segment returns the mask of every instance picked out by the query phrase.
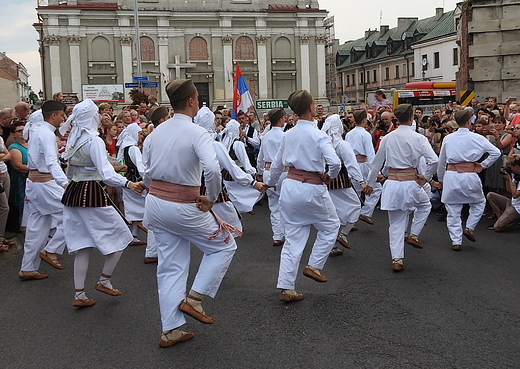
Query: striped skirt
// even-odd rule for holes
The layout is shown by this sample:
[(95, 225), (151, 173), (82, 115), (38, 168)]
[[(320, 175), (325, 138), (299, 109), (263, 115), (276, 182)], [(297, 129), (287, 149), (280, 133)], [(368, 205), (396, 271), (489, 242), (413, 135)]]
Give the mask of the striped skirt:
[(332, 179), (332, 180), (327, 186), (329, 190), (348, 188), (352, 187), (351, 181), (348, 177), (347, 173), (343, 171), (341, 171), (336, 178)]
[(63, 205), (70, 207), (105, 207), (110, 205), (107, 194), (102, 188), (103, 184), (101, 181), (81, 181), (79, 182), (71, 181), (67, 187), (61, 201)]

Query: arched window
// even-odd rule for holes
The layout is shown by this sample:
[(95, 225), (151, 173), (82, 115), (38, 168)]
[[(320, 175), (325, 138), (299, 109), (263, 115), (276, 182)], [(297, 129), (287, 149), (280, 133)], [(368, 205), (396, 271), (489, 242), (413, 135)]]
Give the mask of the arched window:
[(146, 36), (142, 36), (141, 38), (140, 36), (140, 42), (141, 60), (144, 61), (154, 61), (156, 60), (155, 55), (155, 46), (154, 42), (151, 38)]
[(290, 58), (291, 56), (291, 44), (289, 39), (285, 37), (280, 37), (275, 41), (274, 48), (274, 52), (273, 54), (274, 58)]
[(242, 36), (237, 39), (235, 46), (235, 60), (254, 60), (255, 56), (254, 51), (254, 47), (252, 39), (246, 36)]
[(111, 56), (110, 49), (110, 43), (107, 38), (102, 36), (98, 36), (93, 39), (92, 44), (92, 61), (111, 61), (110, 54)]
[(201, 37), (195, 37), (190, 40), (189, 45), (189, 60), (208, 60), (209, 56), (207, 47), (207, 43), (205, 39)]

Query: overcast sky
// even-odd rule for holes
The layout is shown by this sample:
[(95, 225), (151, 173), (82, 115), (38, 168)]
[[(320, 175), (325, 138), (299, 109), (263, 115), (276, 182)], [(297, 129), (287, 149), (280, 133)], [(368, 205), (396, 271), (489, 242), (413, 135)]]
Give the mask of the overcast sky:
[[(365, 30), (379, 28), (380, 24), (387, 25), (391, 28), (397, 26), (397, 17), (411, 17), (426, 18), (434, 15), (436, 7), (444, 7), (446, 12), (454, 9), (458, 1), (454, 0), (368, 0), (362, 8), (358, 6), (359, 2), (352, 0), (318, 0), (321, 9), (329, 10), (329, 15), (334, 15), (336, 37), (343, 43), (348, 40), (362, 37)], [(30, 75), (29, 82), (35, 92), (41, 90), (40, 60), (38, 50), (38, 35), (32, 25), (37, 21), (36, 8), (36, 0), (1, 0), (2, 10), (3, 15), (0, 36), (0, 51), (6, 52), (8, 57), (17, 62), (21, 62), (28, 70)]]

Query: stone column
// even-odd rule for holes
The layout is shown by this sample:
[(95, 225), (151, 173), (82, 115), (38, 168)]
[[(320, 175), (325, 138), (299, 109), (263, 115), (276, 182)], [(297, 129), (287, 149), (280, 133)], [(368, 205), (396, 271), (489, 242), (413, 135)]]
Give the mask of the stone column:
[[(222, 37), (223, 50), (224, 58), (224, 69), (225, 77), (229, 72), (230, 76), (234, 72), (233, 59), (233, 38), (228, 35)], [(233, 78), (225, 78), (225, 99), (228, 101), (232, 101), (233, 97)]]
[(301, 59), (300, 63), (301, 79), (301, 89), (306, 90), (312, 94), (310, 90), (311, 85), (310, 82), (310, 70), (309, 47), (309, 36), (304, 35), (299, 37), (300, 45), (300, 49)]
[(72, 92), (77, 93), (80, 101), (83, 99), (82, 94), (82, 88), (81, 81), (82, 83), (81, 74), (81, 66), (80, 49), (81, 37), (73, 35), (68, 37), (70, 56), (71, 80)]
[[(127, 35), (120, 37), (122, 58), (123, 79), (123, 83), (130, 83), (133, 81), (132, 76), (133, 69), (132, 52), (132, 37)], [(125, 88), (125, 103), (130, 103), (130, 99)]]
[(53, 35), (46, 38), (45, 40), (49, 47), (49, 59), (50, 67), (51, 87), (51, 91), (50, 95), (51, 97), (54, 93), (61, 92), (62, 87), (61, 82), (61, 70), (60, 49), (59, 51), (61, 38), (60, 36)]
[(316, 36), (317, 54), (317, 71), (318, 93), (318, 99), (327, 99), (326, 88), (326, 79), (327, 79), (325, 67), (326, 67), (325, 52), (325, 45), (327, 41), (327, 36), (323, 35)]
[(267, 49), (266, 51), (267, 36), (260, 35), (256, 37), (257, 46), (258, 62), (259, 80), (258, 78), (259, 83), (258, 85), (259, 89), (258, 93), (260, 99), (268, 99), (268, 85), (267, 62)]
[(161, 36), (158, 38), (159, 56), (159, 65), (161, 74), (164, 73), (166, 77), (161, 76), (160, 81), (160, 101), (164, 103), (169, 102), (165, 89), (167, 82), (165, 81), (165, 77), (169, 82), (170, 78), (170, 71), (168, 67), (169, 58), (168, 51), (169, 39), (165, 36)]

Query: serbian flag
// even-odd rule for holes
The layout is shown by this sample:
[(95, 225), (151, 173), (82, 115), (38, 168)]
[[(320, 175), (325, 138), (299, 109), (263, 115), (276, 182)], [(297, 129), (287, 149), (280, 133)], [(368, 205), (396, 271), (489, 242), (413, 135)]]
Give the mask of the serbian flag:
[(233, 100), (232, 119), (236, 119), (237, 113), (241, 110), (247, 112), (248, 110), (254, 103), (243, 76), (240, 67), (239, 63), (237, 61), (236, 66), (236, 70), (234, 88)]

